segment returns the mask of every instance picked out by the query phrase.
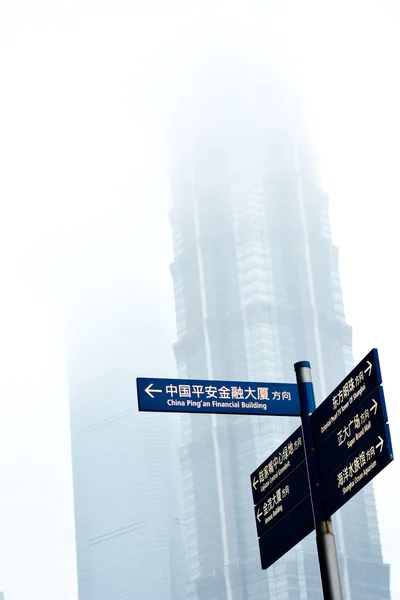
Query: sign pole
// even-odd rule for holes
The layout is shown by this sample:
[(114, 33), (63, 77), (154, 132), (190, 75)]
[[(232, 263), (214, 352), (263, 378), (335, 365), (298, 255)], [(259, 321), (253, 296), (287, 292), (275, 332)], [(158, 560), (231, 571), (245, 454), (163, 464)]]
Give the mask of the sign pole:
[(302, 424), (310, 489), (316, 529), (316, 538), (324, 600), (343, 600), (336, 546), (331, 519), (325, 520), (323, 516), (321, 501), (318, 486), (318, 478), (311, 425), (310, 416), (315, 409), (315, 400), (311, 375), (311, 364), (307, 361), (300, 361), (294, 365), (299, 392)]

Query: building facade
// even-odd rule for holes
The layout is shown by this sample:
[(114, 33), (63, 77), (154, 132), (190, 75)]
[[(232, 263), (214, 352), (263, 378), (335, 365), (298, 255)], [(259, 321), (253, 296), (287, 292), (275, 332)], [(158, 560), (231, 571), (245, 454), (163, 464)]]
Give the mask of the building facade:
[[(195, 83), (179, 110), (179, 121), (173, 133), (172, 184), (173, 206), (171, 212), (174, 252), (172, 271), (176, 307), (177, 339), (174, 347), (178, 376), (189, 378), (294, 382), (293, 363), (310, 359), (318, 404), (353, 366), (351, 329), (345, 320), (338, 267), (338, 250), (332, 243), (329, 215), (329, 199), (320, 186), (316, 162), (296, 95), (271, 67), (230, 67), (217, 61), (196, 75)], [(196, 415), (182, 418), (183, 437), (181, 464), (183, 476), (189, 570), (187, 600), (290, 600), (319, 600), (322, 596), (314, 535), (310, 536), (265, 572), (261, 571), (249, 478), (250, 473), (299, 425), (297, 419), (265, 417)], [(389, 600), (389, 566), (383, 563), (372, 486), (368, 486), (343, 508), (334, 519), (345, 600)]]
[[(87, 255), (80, 254), (80, 263), (69, 282), (65, 295), (68, 299), (68, 378), (70, 405), (79, 600), (184, 600), (185, 557), (182, 551), (182, 517), (180, 507), (177, 421), (164, 415), (138, 413), (135, 392), (135, 378), (140, 375), (167, 374), (174, 369), (170, 335), (166, 329), (159, 298), (159, 280), (155, 278), (154, 283), (140, 280), (131, 265), (135, 250), (126, 231), (120, 231), (121, 253), (114, 248), (109, 260), (98, 258), (109, 254), (110, 241), (100, 248), (98, 242)], [(144, 289), (145, 282), (151, 294), (140, 305), (138, 287)]]

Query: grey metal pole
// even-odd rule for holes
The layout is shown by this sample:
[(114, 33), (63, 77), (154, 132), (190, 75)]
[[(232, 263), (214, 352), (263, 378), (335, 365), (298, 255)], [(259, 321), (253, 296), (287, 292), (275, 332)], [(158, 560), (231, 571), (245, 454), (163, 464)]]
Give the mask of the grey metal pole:
[(333, 532), (332, 521), (330, 520), (316, 522), (316, 539), (318, 552), (319, 562), (324, 598), (326, 600), (342, 600), (343, 597), (342, 592), (339, 567), (336, 548), (335, 537)]
[(343, 598), (335, 539), (331, 519), (324, 520), (318, 486), (318, 475), (315, 457), (315, 453), (311, 427), (310, 415), (315, 409), (315, 401), (311, 373), (311, 367), (309, 361), (302, 361), (294, 364), (299, 392), (301, 411), (301, 416), (309, 480), (316, 530), (316, 539), (324, 600), (343, 600)]

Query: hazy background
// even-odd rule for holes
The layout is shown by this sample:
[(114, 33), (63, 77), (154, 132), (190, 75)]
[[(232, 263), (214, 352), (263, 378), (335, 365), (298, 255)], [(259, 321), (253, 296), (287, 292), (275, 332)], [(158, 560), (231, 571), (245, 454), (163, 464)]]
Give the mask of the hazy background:
[[(233, 44), (244, 52), (263, 52), (265, 21), (275, 20), (275, 38), (293, 61), (309, 103), (310, 123), (319, 145), (324, 188), (330, 195), (334, 240), (340, 247), (340, 264), (347, 320), (354, 328), (354, 356), (357, 363), (374, 345), (379, 348), (395, 455), (400, 431), (397, 380), (400, 336), (398, 279), (400, 250), (398, 223), (400, 191), (399, 173), (400, 97), (398, 70), (400, 13), (399, 2), (300, 0), (277, 2), (198, 2), (54, 0), (18, 1), (4, 0), (0, 5), (0, 427), (0, 586), (8, 600), (77, 600), (68, 407), (61, 295), (79, 304), (79, 291), (69, 288), (84, 263), (94, 274), (81, 282), (84, 293), (102, 294), (113, 282), (101, 282), (102, 262), (115, 263), (116, 274), (128, 264), (137, 288), (137, 304), (131, 308), (138, 327), (138, 342), (149, 355), (149, 369), (154, 353), (170, 351), (157, 345), (159, 328), (174, 341), (174, 318), (172, 292), (168, 269), (171, 252), (167, 212), (169, 201), (165, 128), (180, 69), (207, 35), (223, 48)], [(400, 555), (397, 550), (400, 527), (398, 519), (400, 469), (397, 460), (374, 480), (385, 561), (392, 565), (393, 600), (400, 599)], [(110, 312), (114, 306), (110, 292)]]

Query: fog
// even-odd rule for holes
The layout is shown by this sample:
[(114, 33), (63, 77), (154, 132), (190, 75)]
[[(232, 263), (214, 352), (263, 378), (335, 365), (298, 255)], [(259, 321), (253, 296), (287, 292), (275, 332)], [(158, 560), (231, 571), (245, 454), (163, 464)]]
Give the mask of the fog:
[[(137, 376), (170, 374), (151, 371), (153, 363), (159, 370), (174, 366), (171, 345), (175, 339), (174, 306), (169, 269), (172, 253), (168, 211), (171, 203), (168, 174), (170, 160), (171, 120), (196, 82), (190, 67), (195, 62), (211, 63), (216, 55), (261, 62), (273, 47), (280, 47), (275, 59), (290, 64), (307, 104), (309, 125), (317, 142), (323, 187), (330, 196), (334, 240), (340, 249), (340, 266), (347, 322), (354, 327), (354, 356), (356, 363), (375, 345), (379, 349), (395, 456), (399, 432), (396, 383), (399, 330), (397, 264), (400, 249), (396, 216), (400, 187), (398, 175), (400, 124), (398, 113), (400, 99), (398, 71), (400, 10), (398, 2), (323, 1), (287, 2), (125, 2), (120, 1), (16, 2), (0, 6), (0, 165), (0, 264), (1, 274), (0, 315), (1, 397), (0, 444), (1, 505), (0, 516), (0, 587), (7, 600), (74, 600), (77, 596), (69, 414), (66, 367), (68, 340), (96, 319), (97, 308), (105, 320), (130, 315), (135, 335), (130, 348), (142, 370)], [(384, 560), (391, 564), (392, 599), (400, 598), (400, 559), (397, 550), (399, 492), (393, 483), (400, 477), (396, 461), (374, 480)]]

